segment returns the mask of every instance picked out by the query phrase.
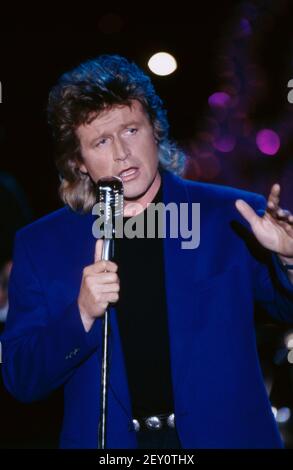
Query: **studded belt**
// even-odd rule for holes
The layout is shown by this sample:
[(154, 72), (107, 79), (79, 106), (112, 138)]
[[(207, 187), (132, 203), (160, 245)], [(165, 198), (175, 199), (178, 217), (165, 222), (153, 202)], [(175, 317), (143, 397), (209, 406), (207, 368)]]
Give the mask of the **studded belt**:
[(151, 416), (145, 417), (135, 418), (132, 420), (135, 432), (142, 430), (159, 430), (166, 427), (175, 428), (175, 417), (174, 413), (170, 414), (159, 414)]

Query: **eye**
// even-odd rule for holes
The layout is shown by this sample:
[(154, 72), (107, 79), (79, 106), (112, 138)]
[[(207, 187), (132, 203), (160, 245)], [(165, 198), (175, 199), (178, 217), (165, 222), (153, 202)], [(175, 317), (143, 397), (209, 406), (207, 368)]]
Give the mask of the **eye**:
[(127, 133), (129, 133), (131, 135), (133, 135), (137, 133), (138, 129), (136, 128), (129, 128), (127, 129)]
[(103, 138), (99, 140), (95, 145), (95, 147), (99, 147), (104, 145), (107, 141), (107, 138)]

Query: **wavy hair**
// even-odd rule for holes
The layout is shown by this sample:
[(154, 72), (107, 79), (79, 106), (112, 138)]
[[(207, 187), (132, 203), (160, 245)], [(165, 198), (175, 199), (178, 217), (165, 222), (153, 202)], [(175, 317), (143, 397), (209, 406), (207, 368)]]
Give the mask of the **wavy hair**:
[(169, 137), (169, 126), (166, 113), (161, 100), (156, 94), (150, 79), (137, 65), (118, 55), (103, 55), (83, 63), (74, 69), (62, 75), (57, 83), (50, 92), (48, 103), (48, 121), (51, 126), (55, 148), (56, 165), (60, 176), (59, 194), (63, 202), (68, 205), (74, 210), (84, 213), (91, 210), (96, 201), (95, 185), (88, 174), (82, 173), (79, 168), (82, 158), (79, 140), (75, 132), (77, 127), (82, 124), (91, 122), (102, 111), (117, 105), (130, 105), (133, 100), (139, 100), (148, 116), (153, 127), (158, 147), (158, 158), (161, 166), (179, 175), (184, 171), (185, 155)]

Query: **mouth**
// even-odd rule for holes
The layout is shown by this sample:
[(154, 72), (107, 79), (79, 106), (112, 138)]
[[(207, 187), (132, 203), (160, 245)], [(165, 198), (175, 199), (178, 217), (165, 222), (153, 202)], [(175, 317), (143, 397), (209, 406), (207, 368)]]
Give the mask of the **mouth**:
[(122, 180), (123, 182), (131, 180), (137, 177), (139, 173), (139, 169), (136, 167), (130, 167), (120, 172), (118, 175)]

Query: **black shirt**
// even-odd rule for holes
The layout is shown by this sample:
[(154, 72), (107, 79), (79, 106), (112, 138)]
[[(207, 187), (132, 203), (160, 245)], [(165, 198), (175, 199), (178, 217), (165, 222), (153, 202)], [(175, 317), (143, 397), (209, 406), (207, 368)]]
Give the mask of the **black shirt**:
[[(161, 413), (174, 412), (170, 366), (168, 324), (164, 280), (163, 238), (137, 238), (129, 239), (125, 237), (115, 240), (115, 253), (114, 260), (118, 265), (118, 275), (120, 279), (120, 298), (116, 305), (118, 322), (125, 360), (132, 405), (133, 416), (138, 417)], [(162, 184), (152, 203), (162, 202)], [(148, 209), (145, 209), (142, 213), (131, 219), (146, 218)], [(129, 219), (124, 216), (124, 225)]]

